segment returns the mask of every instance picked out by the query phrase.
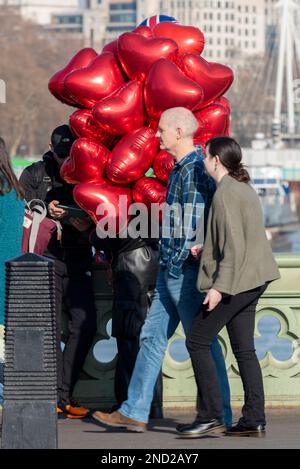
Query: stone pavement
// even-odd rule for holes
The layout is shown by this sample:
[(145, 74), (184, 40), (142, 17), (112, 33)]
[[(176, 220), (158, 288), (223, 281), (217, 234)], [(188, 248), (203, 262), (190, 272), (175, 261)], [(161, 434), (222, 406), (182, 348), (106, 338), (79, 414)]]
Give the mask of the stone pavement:
[(145, 433), (128, 432), (122, 429), (110, 428), (105, 427), (91, 419), (83, 420), (58, 420), (59, 448), (80, 449), (183, 449), (191, 450), (198, 449), (285, 449), (300, 448), (300, 409), (295, 410), (275, 411), (268, 412), (267, 417), (268, 424), (266, 438), (243, 438), (219, 436), (210, 436), (194, 439), (180, 439), (174, 431), (176, 424), (182, 422), (189, 422), (193, 420), (194, 414), (181, 414), (173, 412), (167, 412), (165, 420), (152, 420), (149, 426), (149, 431)]
[(173, 430), (178, 423), (192, 422), (194, 413), (165, 412), (165, 420), (151, 420), (147, 433), (140, 433), (128, 432), (122, 429), (108, 428), (90, 418), (83, 420), (71, 420), (67, 419), (58, 421), (58, 449), (100, 449), (104, 450), (125, 449), (165, 449), (172, 450), (177, 449), (184, 450), (219, 449), (300, 449), (300, 408), (291, 410), (276, 410), (268, 411), (267, 416), (268, 425), (267, 434), (264, 438), (243, 438), (219, 436), (210, 436), (194, 439), (180, 439)]

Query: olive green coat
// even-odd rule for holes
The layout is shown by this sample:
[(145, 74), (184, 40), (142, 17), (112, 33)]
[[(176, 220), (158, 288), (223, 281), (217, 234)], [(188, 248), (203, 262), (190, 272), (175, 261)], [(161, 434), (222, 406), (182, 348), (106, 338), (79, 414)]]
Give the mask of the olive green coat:
[(260, 202), (257, 194), (251, 185), (237, 180), (226, 174), (222, 179), (214, 195), (208, 219), (207, 231), (200, 266), (197, 285), (201, 291), (206, 291), (211, 288), (230, 295), (235, 295), (242, 292), (247, 291), (279, 278), (280, 274), (273, 256), (270, 244), (266, 236)]

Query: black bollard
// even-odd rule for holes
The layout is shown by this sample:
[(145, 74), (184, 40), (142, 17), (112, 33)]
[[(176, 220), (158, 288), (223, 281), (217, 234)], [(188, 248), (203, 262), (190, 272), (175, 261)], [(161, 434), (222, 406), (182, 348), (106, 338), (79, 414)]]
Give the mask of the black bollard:
[(57, 424), (56, 405), (57, 401), (56, 362), (55, 281), (54, 262), (50, 259), (33, 254), (27, 254), (6, 262), (5, 339), (4, 397), (2, 435), (2, 448), (19, 448), (52, 449), (57, 447)]

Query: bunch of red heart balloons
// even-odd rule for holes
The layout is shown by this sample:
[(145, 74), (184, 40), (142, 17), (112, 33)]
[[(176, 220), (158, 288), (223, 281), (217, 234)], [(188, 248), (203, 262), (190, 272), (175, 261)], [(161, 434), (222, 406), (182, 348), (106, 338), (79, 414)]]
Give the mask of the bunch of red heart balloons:
[[(53, 75), (49, 82), (49, 91), (63, 103), (79, 108), (70, 117), (70, 126), (77, 139), (72, 147), (70, 155), (61, 168), (61, 175), (69, 183), (76, 185), (73, 193), (76, 201), (97, 223), (104, 214), (97, 210), (101, 202), (110, 203), (116, 208), (116, 221), (127, 219), (126, 206), (120, 206), (120, 194), (130, 205), (130, 201), (143, 202), (148, 208), (152, 202), (161, 203), (165, 201), (167, 180), (174, 163), (173, 158), (168, 152), (159, 150), (159, 141), (156, 135), (159, 118), (164, 110), (174, 107), (185, 107), (193, 112), (200, 124), (193, 143), (203, 146), (208, 139), (221, 135), (229, 135), (230, 103), (223, 95), (233, 83), (233, 72), (228, 66), (208, 62), (201, 55), (204, 48), (204, 36), (200, 29), (171, 22), (161, 22), (152, 29), (142, 25), (132, 32), (122, 34), (117, 40), (105, 46), (99, 56), (92, 48), (85, 48), (78, 52), (64, 68)], [(152, 167), (155, 177), (145, 177), (145, 173)]]

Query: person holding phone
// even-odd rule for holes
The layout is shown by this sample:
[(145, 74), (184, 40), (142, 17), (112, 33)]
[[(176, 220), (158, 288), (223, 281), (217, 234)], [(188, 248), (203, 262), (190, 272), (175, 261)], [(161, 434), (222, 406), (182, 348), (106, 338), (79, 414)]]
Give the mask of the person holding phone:
[[(90, 348), (96, 331), (96, 311), (91, 277), (92, 249), (88, 239), (94, 225), (87, 215), (83, 218), (65, 208), (76, 205), (72, 195), (73, 186), (65, 182), (60, 175), (60, 168), (69, 154), (75, 138), (68, 125), (62, 125), (53, 130), (48, 152), (44, 155), (42, 161), (33, 164), (23, 171), (20, 180), (25, 192), (25, 198), (28, 202), (33, 199), (42, 199), (48, 206), (49, 216), (61, 222), (62, 228), (62, 235), (60, 240), (55, 232), (52, 237), (44, 255), (55, 260), (56, 280), (57, 341), (58, 404), (57, 409), (58, 414), (72, 418), (82, 418), (88, 415), (88, 409), (79, 406), (73, 398), (73, 391), (80, 372)], [(69, 327), (68, 334), (63, 353), (61, 349), (61, 317), (63, 306), (69, 315)]]

